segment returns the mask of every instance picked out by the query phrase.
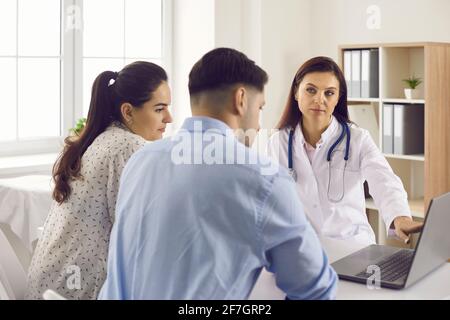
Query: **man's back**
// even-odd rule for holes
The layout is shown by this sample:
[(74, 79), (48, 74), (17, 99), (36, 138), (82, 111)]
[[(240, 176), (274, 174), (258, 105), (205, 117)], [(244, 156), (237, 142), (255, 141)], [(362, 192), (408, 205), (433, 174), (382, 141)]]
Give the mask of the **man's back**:
[(112, 232), (108, 264), (108, 276), (99, 298), (106, 299), (243, 299), (248, 297), (263, 266), (276, 274), (278, 286), (287, 293), (290, 298), (329, 298), (333, 296), (337, 277), (331, 268), (310, 225), (306, 220), (291, 180), (283, 169), (263, 175), (264, 165), (254, 152), (238, 142), (224, 123), (210, 118), (190, 118), (183, 127), (186, 131), (179, 132), (173, 139), (160, 141), (147, 146), (133, 156), (128, 163), (123, 173), (116, 212), (116, 222)]

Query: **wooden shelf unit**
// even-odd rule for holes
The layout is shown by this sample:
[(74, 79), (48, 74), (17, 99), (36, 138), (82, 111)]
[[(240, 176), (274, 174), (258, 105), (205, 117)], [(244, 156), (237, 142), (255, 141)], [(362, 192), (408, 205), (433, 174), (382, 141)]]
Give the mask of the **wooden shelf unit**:
[[(344, 50), (368, 49), (377, 48), (379, 52), (378, 68), (379, 90), (379, 98), (362, 98), (352, 97), (348, 99), (349, 105), (361, 104), (372, 105), (375, 110), (379, 132), (378, 137), (373, 138), (382, 151), (383, 133), (383, 103), (412, 104), (424, 104), (424, 154), (414, 155), (385, 154), (386, 158), (402, 181), (408, 194), (409, 202), (413, 216), (424, 219), (431, 198), (435, 197), (450, 191), (450, 43), (422, 42), (412, 43), (351, 44), (339, 46), (338, 51), (339, 62), (342, 69), (344, 65)], [(421, 78), (423, 82), (418, 88), (418, 99), (405, 99), (403, 91), (404, 84), (401, 80), (413, 75)], [(366, 201), (368, 210), (377, 210), (372, 201)]]

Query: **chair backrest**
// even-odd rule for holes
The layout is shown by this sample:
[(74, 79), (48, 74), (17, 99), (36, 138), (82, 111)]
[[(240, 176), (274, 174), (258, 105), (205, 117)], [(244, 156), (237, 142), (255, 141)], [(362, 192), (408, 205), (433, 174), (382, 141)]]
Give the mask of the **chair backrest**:
[(15, 296), (10, 285), (2, 266), (0, 264), (0, 300), (11, 300), (15, 299)]
[(11, 300), (12, 298), (12, 297), (8, 291), (6, 289), (1, 280), (0, 281), (0, 301), (5, 300)]
[[(10, 224), (0, 223), (0, 228), (3, 232), (4, 235), (13, 249), (23, 268), (23, 269), (27, 271), (30, 265), (32, 257), (32, 252), (30, 252), (24, 243), (11, 228)], [(34, 252), (34, 247), (33, 250)]]
[(51, 289), (47, 289), (43, 294), (43, 299), (46, 300), (67, 300), (67, 299), (55, 291)]
[(8, 291), (12, 289), (13, 297), (10, 298), (14, 299), (23, 299), (25, 292), (26, 288), (27, 274), (23, 266), (10, 243), (7, 238), (4, 234), (0, 228), (0, 265), (5, 278), (7, 278), (2, 280), (3, 286), (10, 288)]

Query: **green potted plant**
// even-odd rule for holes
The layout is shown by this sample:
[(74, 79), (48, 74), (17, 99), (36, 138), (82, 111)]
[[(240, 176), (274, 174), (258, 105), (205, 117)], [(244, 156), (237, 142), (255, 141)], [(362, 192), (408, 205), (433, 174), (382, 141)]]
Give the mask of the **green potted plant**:
[(86, 124), (87, 119), (85, 118), (80, 118), (77, 122), (74, 128), (72, 128), (69, 130), (72, 135), (76, 137), (79, 137), (81, 134)]
[(416, 88), (422, 83), (422, 79), (417, 77), (415, 77), (415, 75), (412, 76), (406, 79), (401, 80), (406, 83), (407, 87), (407, 88), (404, 89), (404, 91), (406, 99), (416, 99), (418, 98), (418, 94)]

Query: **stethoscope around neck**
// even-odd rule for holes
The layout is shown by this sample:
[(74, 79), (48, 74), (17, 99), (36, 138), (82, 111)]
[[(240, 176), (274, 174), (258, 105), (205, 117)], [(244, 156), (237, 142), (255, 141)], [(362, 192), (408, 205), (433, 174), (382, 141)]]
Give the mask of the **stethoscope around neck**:
[[(327, 158), (329, 175), (327, 192), (327, 196), (330, 202), (340, 202), (344, 198), (345, 192), (345, 181), (344, 183), (345, 175), (345, 171), (349, 157), (349, 152), (350, 142), (351, 136), (349, 127), (346, 122), (340, 122), (341, 127), (342, 129), (340, 135), (336, 141), (332, 145), (329, 149), (327, 153)], [(343, 141), (344, 137), (346, 137), (346, 145), (344, 159), (345, 163), (344, 168), (342, 171), (342, 192), (340, 196), (336, 199), (332, 199), (329, 194), (330, 190), (331, 172), (331, 164), (332, 156), (333, 152), (338, 145)], [(295, 128), (291, 128), (289, 132), (288, 149), (288, 167), (289, 173), (294, 180), (297, 181), (297, 174), (293, 167), (293, 139)]]

